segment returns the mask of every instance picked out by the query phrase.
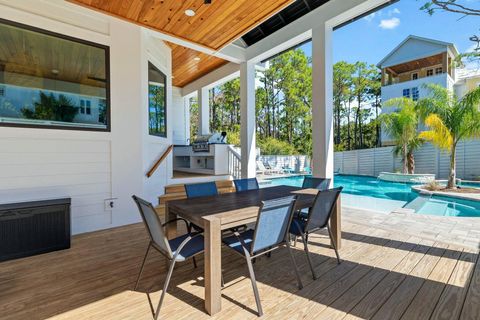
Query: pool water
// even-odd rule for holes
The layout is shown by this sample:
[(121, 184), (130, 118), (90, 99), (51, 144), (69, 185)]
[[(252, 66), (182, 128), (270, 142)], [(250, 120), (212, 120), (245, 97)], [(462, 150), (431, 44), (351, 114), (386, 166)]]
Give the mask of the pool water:
[[(441, 196), (427, 196), (421, 195), (411, 190), (411, 184), (381, 181), (374, 177), (349, 175), (335, 175), (334, 184), (335, 187), (343, 186), (342, 199), (342, 204), (353, 207), (388, 213), (399, 208), (405, 208), (414, 210), (417, 214), (422, 214), (444, 216), (469, 217), (480, 217), (480, 201), (474, 201)], [(289, 177), (274, 178), (260, 183), (262, 187), (281, 185), (301, 186), (303, 182), (303, 176), (293, 176)]]

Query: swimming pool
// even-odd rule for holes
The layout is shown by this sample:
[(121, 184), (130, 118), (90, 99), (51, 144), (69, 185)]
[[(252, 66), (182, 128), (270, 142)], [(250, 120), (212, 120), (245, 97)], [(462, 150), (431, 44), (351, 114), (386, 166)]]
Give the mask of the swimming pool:
[[(335, 187), (343, 186), (342, 199), (342, 204), (353, 207), (388, 213), (399, 208), (406, 208), (411, 209), (420, 214), (443, 216), (470, 217), (480, 217), (480, 202), (435, 195), (433, 196), (427, 196), (421, 195), (411, 190), (411, 184), (399, 183), (383, 181), (379, 180), (374, 177), (349, 175), (335, 175), (334, 184)], [(301, 186), (303, 182), (303, 176), (292, 176), (290, 177), (273, 178), (260, 183), (262, 187), (277, 185), (284, 185)]]

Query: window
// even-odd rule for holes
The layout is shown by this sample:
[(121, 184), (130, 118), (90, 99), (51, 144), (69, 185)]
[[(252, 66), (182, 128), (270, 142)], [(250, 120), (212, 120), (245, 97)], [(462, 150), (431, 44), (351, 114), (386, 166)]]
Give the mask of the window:
[(442, 74), (443, 72), (443, 68), (441, 67), (437, 67), (435, 70), (435, 74)]
[(427, 72), (427, 78), (429, 76), (433, 76), (433, 69), (428, 69)]
[(418, 78), (418, 73), (412, 73), (412, 80), (417, 80)]
[(0, 125), (7, 126), (86, 130), (109, 131), (109, 114), (110, 110), (109, 91), (109, 72), (108, 68), (109, 52), (108, 47), (7, 21), (0, 19), (0, 39), (7, 37), (9, 41), (1, 44), (5, 50), (0, 50), (0, 59), (2, 66), (0, 70), (0, 87), (4, 87), (4, 96), (0, 100)]
[(91, 102), (92, 101), (88, 100), (86, 102), (86, 113), (87, 115), (91, 115)]
[(418, 87), (414, 87), (413, 89), (412, 87), (412, 98), (415, 102), (416, 101), (419, 99), (419, 92)]
[(166, 130), (167, 118), (166, 111), (166, 76), (151, 63), (149, 61), (148, 66), (149, 99), (149, 134), (162, 137), (167, 137)]
[(85, 100), (80, 100), (80, 112), (81, 114), (85, 114)]
[(409, 98), (410, 96), (410, 89), (406, 88), (408, 89), (403, 89), (403, 97)]

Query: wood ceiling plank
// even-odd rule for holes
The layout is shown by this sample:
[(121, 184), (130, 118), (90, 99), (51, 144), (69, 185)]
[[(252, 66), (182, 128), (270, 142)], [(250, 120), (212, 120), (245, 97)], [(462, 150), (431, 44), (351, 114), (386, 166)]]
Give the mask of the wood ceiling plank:
[[(205, 5), (203, 0), (188, 0), (184, 1), (172, 0), (136, 0), (120, 1), (98, 0), (68, 0), (72, 2), (108, 14), (125, 19), (131, 22), (169, 34), (178, 38), (190, 41), (214, 50), (218, 50), (241, 35), (292, 3), (295, 0), (266, 0), (262, 1), (240, 0), (214, 0), (210, 5)], [(184, 14), (185, 9), (193, 8), (196, 12), (195, 17), (189, 17)]]
[[(205, 5), (203, 0), (127, 0), (121, 1), (99, 0), (67, 0), (73, 3), (155, 30), (191, 42), (212, 50), (218, 51), (290, 4), (295, 0), (266, 0), (262, 1), (240, 0), (213, 0), (210, 5)], [(177, 86), (182, 86), (202, 76), (216, 68), (227, 63), (227, 61), (176, 45), (168, 44), (172, 49), (173, 84)], [(185, 9), (193, 9), (196, 14), (192, 18), (185, 15)], [(195, 61), (194, 57), (199, 57), (201, 61)]]

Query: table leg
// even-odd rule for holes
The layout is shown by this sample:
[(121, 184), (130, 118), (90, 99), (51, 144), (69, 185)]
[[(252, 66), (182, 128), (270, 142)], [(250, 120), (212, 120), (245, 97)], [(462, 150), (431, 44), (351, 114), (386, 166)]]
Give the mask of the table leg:
[[(166, 235), (168, 239), (171, 239), (175, 237), (177, 233), (177, 222), (175, 222), (168, 224), (166, 227)], [(168, 221), (172, 220), (178, 217), (177, 216), (177, 215), (173, 213), (169, 210), (168, 201), (165, 205), (165, 222)]]
[(341, 231), (341, 197), (339, 196), (334, 208), (333, 214), (332, 214), (330, 222), (331, 229), (333, 240), (338, 250), (341, 249), (341, 242), (342, 238)]
[(209, 315), (213, 315), (221, 311), (221, 231), (220, 220), (212, 217), (213, 218), (205, 219), (204, 238), (205, 236), (205, 309)]

